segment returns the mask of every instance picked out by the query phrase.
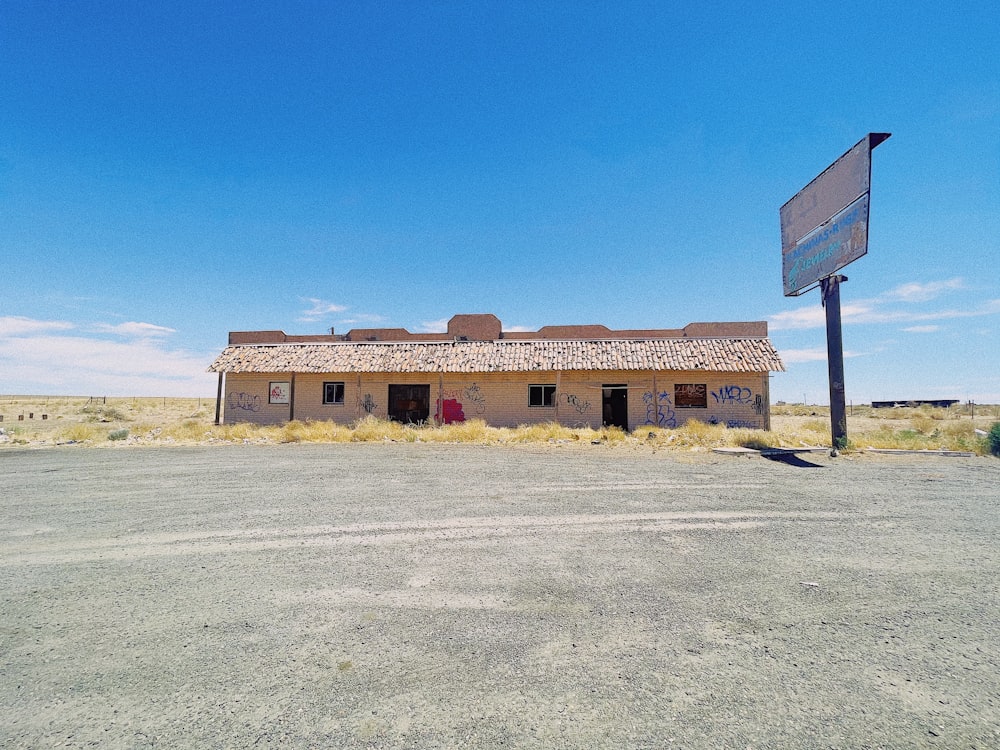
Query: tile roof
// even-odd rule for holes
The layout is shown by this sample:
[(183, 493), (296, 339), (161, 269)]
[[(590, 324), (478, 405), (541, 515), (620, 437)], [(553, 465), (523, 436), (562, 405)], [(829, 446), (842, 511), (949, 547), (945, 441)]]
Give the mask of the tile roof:
[(660, 339), (480, 341), (344, 343), (301, 344), (246, 344), (228, 346), (209, 368), (209, 372), (244, 373), (393, 373), (416, 372), (470, 373), (593, 370), (629, 370), (747, 372), (785, 371), (775, 348), (767, 338), (664, 338)]

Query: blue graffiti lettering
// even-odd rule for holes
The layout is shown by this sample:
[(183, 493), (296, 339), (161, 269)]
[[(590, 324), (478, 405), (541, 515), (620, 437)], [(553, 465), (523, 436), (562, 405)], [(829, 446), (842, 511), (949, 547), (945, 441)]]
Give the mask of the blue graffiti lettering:
[(753, 394), (751, 389), (735, 385), (722, 386), (716, 391), (711, 392), (717, 404), (732, 404), (749, 405), (753, 403)]
[(666, 428), (673, 428), (677, 426), (675, 413), (668, 391), (662, 391), (655, 395), (647, 390), (643, 395), (643, 400), (646, 405), (646, 424)]
[(232, 409), (238, 409), (253, 412), (259, 412), (261, 408), (261, 401), (260, 396), (244, 392), (234, 392), (229, 394), (227, 401), (227, 406)]

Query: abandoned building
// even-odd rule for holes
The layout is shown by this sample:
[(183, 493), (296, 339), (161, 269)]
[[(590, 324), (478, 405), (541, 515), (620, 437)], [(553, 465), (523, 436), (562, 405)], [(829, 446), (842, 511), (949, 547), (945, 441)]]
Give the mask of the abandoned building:
[(503, 331), (500, 320), (492, 314), (465, 314), (452, 317), (445, 333), (412, 333), (402, 328), (354, 329), (345, 334), (289, 335), (281, 331), (230, 332), (229, 344), (208, 370), (220, 374), (217, 421), (277, 424), (293, 420), (328, 420), (347, 424), (369, 415), (397, 421), (450, 423), (479, 418), (494, 426), (513, 426), (552, 421), (568, 426), (599, 428), (610, 424), (630, 431), (643, 426), (676, 427), (691, 419), (730, 426), (769, 429), (769, 372), (785, 370), (768, 337), (766, 322), (692, 323), (681, 329), (611, 330), (602, 325), (546, 326), (535, 332)]

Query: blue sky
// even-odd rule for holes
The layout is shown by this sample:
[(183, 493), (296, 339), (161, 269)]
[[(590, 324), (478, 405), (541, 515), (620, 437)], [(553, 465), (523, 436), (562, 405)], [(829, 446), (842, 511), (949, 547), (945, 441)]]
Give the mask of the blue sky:
[(942, 398), (1000, 403), (1000, 14), (990, 2), (835, 3), (341, 2), (137, 3), (4, 0), (0, 41), (0, 393), (214, 396), (216, 378), (204, 372), (233, 330), (278, 328), (302, 334), (380, 325), (439, 331), (454, 313), (493, 312), (509, 328), (534, 329), (547, 324), (601, 323), (613, 328), (680, 327), (691, 321), (765, 320), (789, 370), (772, 378), (772, 400), (828, 402), (823, 314), (818, 291), (787, 299), (782, 294), (779, 207), (870, 130), (894, 133), (873, 155), (869, 254), (847, 268), (842, 292), (847, 398), (855, 403), (892, 398)]

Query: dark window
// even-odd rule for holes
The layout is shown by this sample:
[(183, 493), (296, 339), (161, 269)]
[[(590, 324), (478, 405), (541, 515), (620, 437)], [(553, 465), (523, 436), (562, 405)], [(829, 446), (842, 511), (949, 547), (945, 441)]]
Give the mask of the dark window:
[(430, 385), (389, 384), (388, 389), (388, 396), (389, 400), (388, 415), (391, 420), (407, 423), (417, 423), (426, 422), (430, 415)]
[(345, 386), (344, 382), (323, 382), (323, 404), (344, 404), (344, 392)]
[(679, 408), (707, 408), (707, 388), (705, 384), (674, 384), (675, 407)]
[(556, 386), (547, 384), (539, 384), (535, 385), (529, 385), (529, 407), (550, 407), (554, 406)]

